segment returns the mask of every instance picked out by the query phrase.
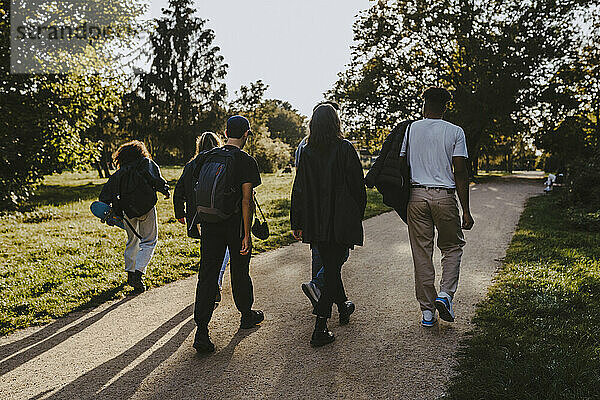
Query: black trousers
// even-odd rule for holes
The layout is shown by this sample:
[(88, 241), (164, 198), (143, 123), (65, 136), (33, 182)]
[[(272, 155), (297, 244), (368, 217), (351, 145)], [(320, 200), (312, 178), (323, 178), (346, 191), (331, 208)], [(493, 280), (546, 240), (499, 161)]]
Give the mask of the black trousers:
[(207, 329), (213, 313), (218, 284), (218, 278), (227, 246), (230, 253), (230, 272), (233, 296), (236, 307), (243, 315), (250, 312), (254, 300), (252, 283), (249, 273), (250, 254), (244, 256), (240, 255), (242, 237), (241, 220), (240, 216), (235, 216), (222, 223), (201, 223), (201, 257), (196, 294), (194, 318), (199, 329)]
[(348, 247), (346, 246), (333, 243), (317, 243), (316, 247), (322, 259), (325, 277), (325, 285), (321, 292), (321, 296), (316, 306), (313, 311), (314, 314), (320, 317), (330, 318), (332, 306), (334, 303), (338, 305), (338, 309), (348, 299), (345, 292), (341, 276), (341, 269), (348, 257)]

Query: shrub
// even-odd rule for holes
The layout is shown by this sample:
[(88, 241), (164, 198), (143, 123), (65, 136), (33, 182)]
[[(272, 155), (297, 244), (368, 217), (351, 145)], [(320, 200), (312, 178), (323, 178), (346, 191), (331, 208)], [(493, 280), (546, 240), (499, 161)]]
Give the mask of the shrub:
[(574, 162), (569, 169), (569, 194), (571, 202), (577, 206), (582, 208), (589, 212), (593, 212), (600, 211), (600, 155), (596, 154), (586, 160), (582, 161)]
[(260, 171), (266, 173), (270, 173), (274, 172), (288, 164), (291, 160), (291, 147), (278, 139), (272, 139), (265, 130), (259, 130), (249, 144), (248, 151), (257, 161)]

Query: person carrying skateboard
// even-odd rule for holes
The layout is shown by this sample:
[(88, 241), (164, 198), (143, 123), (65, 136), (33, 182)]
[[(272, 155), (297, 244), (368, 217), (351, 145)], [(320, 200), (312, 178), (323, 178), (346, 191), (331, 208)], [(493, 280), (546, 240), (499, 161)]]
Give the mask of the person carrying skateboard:
[(143, 279), (157, 243), (158, 231), (156, 207), (157, 199), (156, 191), (164, 194), (166, 199), (170, 197), (168, 184), (161, 174), (159, 166), (152, 159), (144, 143), (137, 141), (131, 141), (121, 146), (114, 154), (113, 158), (118, 169), (108, 180), (100, 193), (99, 200), (112, 206), (115, 215), (123, 217), (128, 238), (125, 247), (124, 257), (127, 274), (127, 284), (133, 287), (137, 294), (146, 290)]

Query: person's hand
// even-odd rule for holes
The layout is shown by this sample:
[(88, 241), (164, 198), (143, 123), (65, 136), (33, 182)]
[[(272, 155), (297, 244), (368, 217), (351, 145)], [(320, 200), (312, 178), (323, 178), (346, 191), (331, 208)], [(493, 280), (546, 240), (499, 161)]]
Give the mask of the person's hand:
[(244, 256), (249, 254), (252, 248), (251, 236), (249, 235), (243, 238), (241, 247), (240, 254)]
[(462, 219), (462, 229), (465, 230), (469, 230), (473, 227), (474, 223), (474, 221), (472, 215), (471, 216), (470, 212), (467, 212), (463, 214)]
[(293, 235), (295, 239), (299, 241), (302, 240), (303, 231), (301, 230), (293, 230)]
[(179, 218), (178, 221), (180, 223), (184, 225), (186, 224), (185, 217), (181, 217), (183, 218)]

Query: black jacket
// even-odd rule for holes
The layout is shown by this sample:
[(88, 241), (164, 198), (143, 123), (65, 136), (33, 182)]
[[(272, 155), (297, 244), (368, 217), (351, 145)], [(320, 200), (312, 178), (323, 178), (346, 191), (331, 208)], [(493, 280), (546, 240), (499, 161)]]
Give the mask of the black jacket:
[(202, 161), (201, 160), (202, 153), (199, 155), (185, 165), (183, 172), (176, 185), (173, 196), (174, 210), (176, 219), (186, 218), (188, 236), (196, 239), (200, 238), (200, 233), (194, 220), (196, 213), (196, 209), (194, 205), (195, 194), (194, 189), (195, 184), (197, 169)]
[[(159, 166), (152, 160), (148, 158), (141, 158), (140, 160), (135, 162), (135, 167), (146, 180), (147, 183), (157, 192), (168, 195), (169, 191), (169, 187), (165, 179), (162, 177)], [(117, 197), (120, 191), (119, 186), (120, 178), (123, 168), (121, 168), (111, 175), (102, 190), (99, 196), (99, 201), (116, 206), (117, 204)]]
[(348, 246), (363, 245), (363, 232), (362, 221), (366, 205), (366, 193), (362, 168), (357, 152), (349, 141), (343, 140), (338, 143), (333, 150), (325, 154), (314, 149), (309, 145), (304, 148), (298, 167), (292, 191), (290, 218), (292, 230), (303, 230), (303, 242), (307, 243), (330, 242)]
[(405, 157), (402, 163), (399, 159), (402, 145), (407, 128), (413, 122), (408, 120), (402, 122), (392, 130), (385, 140), (379, 155), (371, 167), (365, 178), (367, 186), (371, 188), (376, 186), (378, 191), (383, 195), (383, 203), (395, 209), (405, 223), (407, 220), (407, 207), (410, 194), (410, 169)]

